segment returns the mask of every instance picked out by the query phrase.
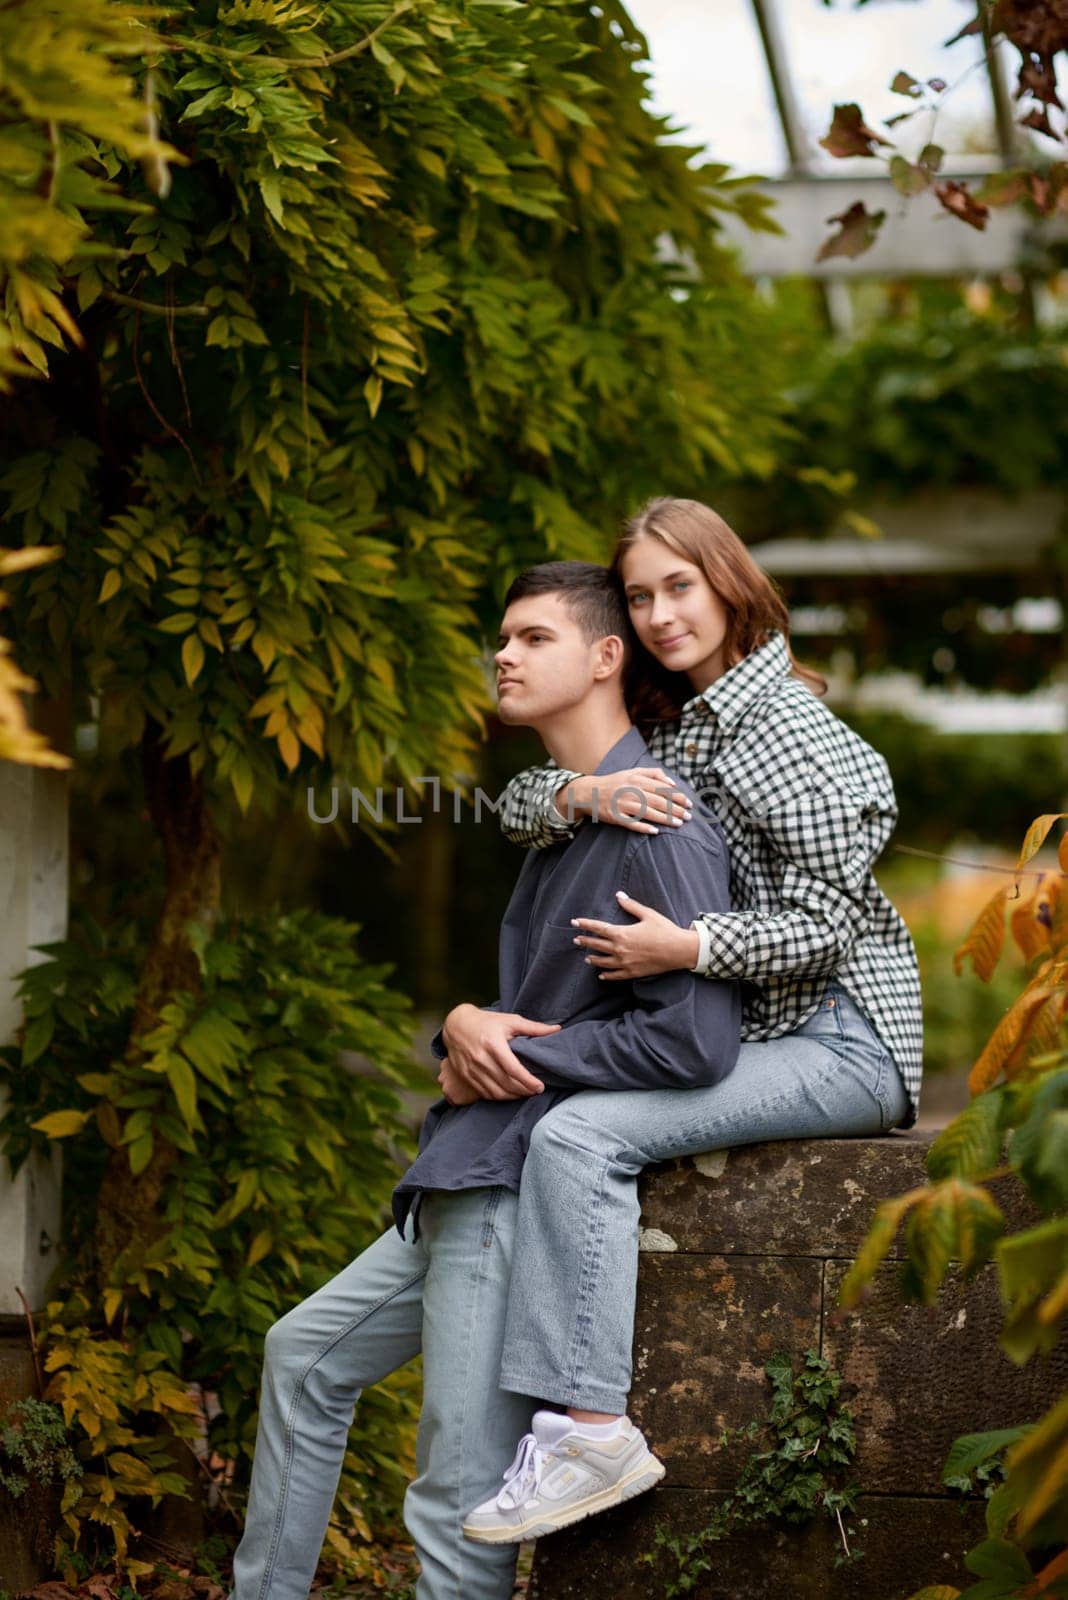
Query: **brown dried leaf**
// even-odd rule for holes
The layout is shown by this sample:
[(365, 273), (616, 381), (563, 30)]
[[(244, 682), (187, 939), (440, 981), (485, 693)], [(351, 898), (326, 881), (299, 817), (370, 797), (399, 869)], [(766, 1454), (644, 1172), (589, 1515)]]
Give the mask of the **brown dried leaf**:
[(1060, 137), (1058, 133), (1051, 125), (1046, 111), (1035, 107), (1025, 116), (1019, 119), (1019, 125), (1030, 128), (1049, 138), (1056, 140)]
[(998, 206), (1012, 203), (1019, 199), (1028, 189), (1030, 174), (1024, 169), (1016, 168), (990, 174), (972, 195), (976, 200), (988, 206)]
[(899, 70), (895, 75), (889, 87), (892, 92), (915, 98), (922, 96), (923, 86), (905, 70)]
[(945, 209), (962, 220), (980, 231), (984, 231), (989, 213), (988, 207), (976, 199), (965, 184), (954, 180), (948, 180), (942, 184), (935, 186), (934, 192)]
[(982, 23), (981, 14), (977, 11), (976, 16), (967, 24), (949, 39), (945, 41), (945, 47), (954, 43), (967, 36), (982, 32)]
[(861, 108), (855, 103), (835, 104), (831, 127), (827, 135), (818, 142), (835, 157), (874, 155), (876, 145), (890, 145), (889, 141), (867, 126), (864, 122)]
[(1022, 61), (1018, 77), (1019, 86), (1015, 98), (1020, 99), (1026, 92), (1047, 105), (1054, 105), (1063, 110), (1063, 105), (1057, 94), (1056, 78), (1053, 60), (1049, 57), (1037, 60), (1028, 56)]
[(815, 258), (819, 261), (838, 255), (854, 258), (862, 254), (871, 247), (887, 214), (882, 210), (869, 214), (863, 202), (857, 201), (844, 212), (826, 219), (841, 224), (840, 232), (824, 242)]

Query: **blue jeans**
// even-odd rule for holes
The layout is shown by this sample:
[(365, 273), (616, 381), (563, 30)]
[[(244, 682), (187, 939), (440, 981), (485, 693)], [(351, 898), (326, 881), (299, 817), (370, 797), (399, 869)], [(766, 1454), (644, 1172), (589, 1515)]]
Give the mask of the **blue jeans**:
[(359, 1392), (423, 1352), (424, 1401), (417, 1438), (417, 1475), (407, 1491), (403, 1515), (423, 1568), (415, 1589), (418, 1600), (510, 1600), (518, 1547), (482, 1545), (463, 1539), (461, 1517), (496, 1490), (537, 1405), (534, 1400), (501, 1391), (498, 1385), (517, 1196), (502, 1187), (424, 1195), (418, 1241), (391, 1228), (337, 1276), (275, 1324), (267, 1333), (259, 1421), (245, 1532), (234, 1558), (234, 1600), (306, 1600), (318, 1561)]
[(897, 1065), (845, 990), (831, 983), (814, 1016), (791, 1034), (765, 1042), (743, 1043), (736, 1066), (727, 1078), (706, 1088), (623, 1091), (584, 1091), (555, 1106), (534, 1128), (522, 1177), (514, 1256), (522, 1268), (511, 1280), (500, 1381), (505, 1390), (538, 1395), (552, 1403), (615, 1414), (625, 1412), (629, 1393), (638, 1255), (637, 1176), (645, 1165), (684, 1155), (768, 1140), (885, 1134), (905, 1117), (908, 1103)]

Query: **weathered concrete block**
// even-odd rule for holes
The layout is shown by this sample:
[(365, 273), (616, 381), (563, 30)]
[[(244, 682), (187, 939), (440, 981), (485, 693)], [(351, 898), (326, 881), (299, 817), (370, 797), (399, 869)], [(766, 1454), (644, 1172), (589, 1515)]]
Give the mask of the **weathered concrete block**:
[[(897, 1133), (883, 1138), (785, 1141), (715, 1152), (650, 1169), (641, 1181), (642, 1229), (631, 1412), (669, 1468), (658, 1491), (538, 1544), (530, 1600), (583, 1600), (609, 1592), (615, 1600), (645, 1600), (662, 1592), (671, 1561), (643, 1562), (659, 1527), (690, 1534), (705, 1524), (710, 1506), (736, 1483), (749, 1443), (718, 1447), (719, 1433), (767, 1414), (771, 1390), (762, 1368), (772, 1353), (818, 1349), (845, 1378), (845, 1398), (857, 1420), (860, 1507), (845, 1536), (864, 1556), (837, 1566), (840, 1531), (824, 1519), (805, 1528), (745, 1530), (713, 1546), (711, 1569), (692, 1592), (696, 1600), (761, 1600), (780, 1593), (799, 1600), (900, 1600), (926, 1583), (968, 1582), (962, 1556), (983, 1537), (983, 1500), (950, 1495), (940, 1480), (946, 1454), (956, 1436), (1035, 1418), (1068, 1380), (1068, 1349), (1018, 1369), (998, 1349), (1001, 1309), (993, 1267), (968, 1284), (951, 1275), (935, 1308), (906, 1306), (897, 1298), (901, 1248), (883, 1266), (863, 1307), (845, 1314), (838, 1309), (838, 1291), (880, 1201), (926, 1182), (927, 1137)], [(1040, 1220), (1010, 1179), (994, 1190), (1014, 1229)]]
[[(889, 1498), (861, 1495), (856, 1514), (845, 1522), (847, 1543), (860, 1558), (836, 1567), (843, 1548), (837, 1529), (825, 1519), (806, 1527), (744, 1530), (711, 1546), (711, 1567), (691, 1592), (692, 1600), (902, 1600), (926, 1584), (960, 1582), (964, 1553), (984, 1536), (983, 1501), (973, 1498), (962, 1502), (906, 1496)], [(528, 1600), (589, 1600), (602, 1595), (617, 1600), (656, 1600), (677, 1568), (671, 1557), (660, 1554), (652, 1564), (641, 1559), (653, 1548), (658, 1526), (677, 1536), (702, 1528), (718, 1495), (661, 1488), (621, 1507), (537, 1543)]]
[(883, 1267), (872, 1285), (872, 1297), (858, 1310), (844, 1314), (835, 1310), (848, 1262), (828, 1261), (825, 1266), (824, 1301), (827, 1310), (821, 1352), (842, 1375), (850, 1389), (849, 1404), (857, 1419), (857, 1472), (865, 1489), (890, 1493), (945, 1493), (940, 1476), (949, 1446), (960, 1434), (1015, 1425), (1038, 1416), (1068, 1384), (1068, 1347), (1063, 1343), (1048, 1356), (1018, 1367), (999, 1349), (997, 1338), (1003, 1319), (995, 1267), (986, 1268), (968, 1285), (952, 1270), (935, 1306), (902, 1305), (897, 1294), (898, 1267)]
[[(660, 1231), (680, 1252), (853, 1258), (866, 1233), (877, 1204), (927, 1181), (925, 1161), (931, 1139), (897, 1131), (885, 1137), (772, 1142), (719, 1151), (649, 1168), (640, 1181), (643, 1229)], [(1039, 1218), (1019, 1196), (1019, 1185), (1005, 1179), (992, 1189), (1013, 1227)]]
[(802, 1350), (819, 1345), (822, 1263), (808, 1259), (671, 1255), (642, 1256), (635, 1330), (632, 1416), (652, 1439), (668, 1467), (673, 1487), (727, 1488), (735, 1481), (737, 1463), (723, 1455), (716, 1441), (724, 1426), (739, 1426), (766, 1412), (768, 1388), (762, 1365), (778, 1349)]

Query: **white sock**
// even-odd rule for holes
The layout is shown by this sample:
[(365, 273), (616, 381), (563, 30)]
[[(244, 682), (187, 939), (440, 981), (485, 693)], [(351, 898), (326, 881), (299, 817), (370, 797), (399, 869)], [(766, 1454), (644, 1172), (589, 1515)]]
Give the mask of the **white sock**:
[(625, 1418), (619, 1417), (608, 1423), (592, 1423), (570, 1419), (573, 1428), (583, 1436), (593, 1439), (608, 1439), (614, 1437), (619, 1431)]

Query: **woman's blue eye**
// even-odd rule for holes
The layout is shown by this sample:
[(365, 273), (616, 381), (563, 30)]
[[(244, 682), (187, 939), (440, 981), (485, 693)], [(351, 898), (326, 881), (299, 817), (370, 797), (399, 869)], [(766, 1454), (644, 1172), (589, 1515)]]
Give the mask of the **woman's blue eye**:
[(679, 580), (675, 585), (676, 588), (681, 587), (689, 587), (690, 585), (689, 580)]

